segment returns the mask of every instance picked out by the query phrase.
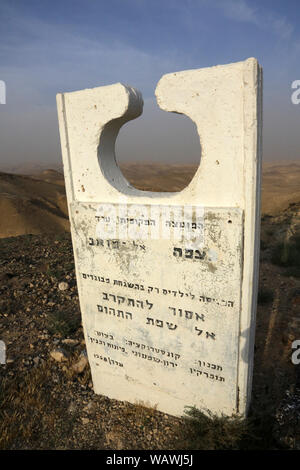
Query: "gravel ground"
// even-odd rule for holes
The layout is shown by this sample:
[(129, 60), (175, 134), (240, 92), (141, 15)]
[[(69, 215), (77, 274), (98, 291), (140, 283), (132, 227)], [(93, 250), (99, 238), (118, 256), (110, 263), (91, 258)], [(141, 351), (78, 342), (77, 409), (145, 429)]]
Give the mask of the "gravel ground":
[[(22, 433), (10, 437), (7, 442), (9, 448), (51, 448), (134, 449), (156, 449), (173, 447), (178, 439), (174, 430), (181, 424), (180, 420), (154, 410), (121, 402), (97, 395), (93, 392), (89, 365), (85, 359), (85, 349), (74, 269), (71, 237), (67, 234), (57, 238), (49, 236), (29, 235), (0, 240), (0, 271), (1, 287), (0, 316), (1, 338), (6, 344), (7, 364), (0, 366), (3, 389), (15, 390), (21, 387), (28, 391), (23, 398), (32, 404), (36, 392), (25, 389), (24, 381), (39, 382), (46, 381), (48, 391), (57, 410), (55, 421), (44, 436), (40, 433), (36, 436), (29, 435), (27, 440)], [(21, 408), (23, 414), (22, 422), (27, 419), (30, 428), (30, 409), (27, 410), (29, 416), (24, 415), (24, 402)], [(14, 402), (6, 401), (6, 409), (12, 413), (15, 408)], [(40, 416), (45, 410), (39, 410), (39, 404), (34, 402)], [(6, 443), (2, 441), (2, 446), (6, 447)], [(19, 433), (14, 429), (12, 433)]]
[[(27, 235), (0, 240), (0, 337), (6, 344), (6, 364), (0, 365), (0, 416), (0, 449), (156, 449), (235, 448), (295, 448), (297, 440), (286, 439), (280, 430), (285, 428), (284, 409), (287, 390), (290, 395), (299, 397), (295, 380), (295, 371), (287, 355), (292, 340), (297, 337), (299, 306), (296, 300), (300, 280), (283, 277), (280, 268), (271, 266), (266, 253), (261, 268), (261, 286), (285, 291), (287, 303), (282, 302), (282, 312), (287, 312), (274, 327), (271, 345), (266, 343), (274, 304), (266, 303), (258, 307), (252, 411), (247, 428), (228, 425), (227, 421), (208, 420), (202, 417), (196, 422), (185, 417), (176, 418), (149, 408), (109, 399), (93, 392), (90, 371), (86, 356), (78, 299), (70, 235), (66, 233), (58, 236), (42, 235)], [(293, 428), (288, 430), (289, 436), (295, 432), (299, 416), (299, 405)], [(264, 357), (266, 347), (270, 349), (268, 358), (273, 357), (272, 361)], [(276, 368), (274, 364), (274, 357), (278, 358)], [(268, 226), (273, 222), (268, 219)]]

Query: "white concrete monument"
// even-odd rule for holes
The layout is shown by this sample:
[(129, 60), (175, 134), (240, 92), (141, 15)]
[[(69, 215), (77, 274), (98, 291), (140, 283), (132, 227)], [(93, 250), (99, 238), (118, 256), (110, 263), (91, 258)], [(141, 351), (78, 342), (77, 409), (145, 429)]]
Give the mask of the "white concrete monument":
[(143, 101), (140, 93), (132, 87), (117, 84), (57, 95), (58, 116), (80, 303), (85, 337), (95, 392), (115, 399), (144, 404), (173, 415), (182, 416), (186, 405), (220, 414), (246, 414), (250, 403), (258, 269), (261, 155), (261, 69), (254, 57), (242, 62), (208, 68), (171, 73), (162, 77), (156, 89), (157, 102), (163, 110), (187, 115), (197, 125), (202, 151), (201, 163), (192, 181), (183, 191), (175, 193), (156, 193), (137, 190), (126, 181), (117, 165), (114, 152), (115, 140), (122, 125), (142, 113)]

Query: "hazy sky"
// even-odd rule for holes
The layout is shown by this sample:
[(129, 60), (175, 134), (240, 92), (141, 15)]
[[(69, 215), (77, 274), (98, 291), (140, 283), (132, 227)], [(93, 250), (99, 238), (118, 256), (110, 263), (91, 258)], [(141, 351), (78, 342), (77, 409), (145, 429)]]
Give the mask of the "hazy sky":
[(6, 104), (0, 104), (0, 157), (2, 166), (28, 161), (59, 162), (61, 158), (55, 100), (56, 93), (77, 90), (121, 82), (136, 87), (142, 92), (145, 103), (143, 116), (123, 126), (117, 141), (117, 157), (119, 161), (130, 160), (138, 161), (147, 160), (178, 162), (197, 162), (199, 158), (199, 140), (193, 123), (186, 117), (161, 111), (156, 104), (154, 92), (157, 83), (163, 74), (188, 69), (193, 69), (243, 60), (249, 57), (257, 57), (264, 70), (264, 159), (296, 159), (300, 157), (300, 104), (296, 105), (291, 103), (292, 81), (300, 79), (300, 5), (298, 0), (62, 0), (8, 0), (0, 0), (0, 80), (5, 81), (7, 89)]

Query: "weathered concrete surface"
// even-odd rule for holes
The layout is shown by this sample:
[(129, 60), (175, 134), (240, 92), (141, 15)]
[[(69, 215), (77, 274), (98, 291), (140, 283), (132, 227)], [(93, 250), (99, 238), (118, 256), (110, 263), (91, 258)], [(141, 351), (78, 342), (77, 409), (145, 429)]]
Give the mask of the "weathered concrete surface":
[(199, 133), (202, 150), (201, 164), (189, 186), (179, 193), (155, 193), (140, 191), (130, 186), (121, 173), (115, 161), (114, 146), (119, 129), (126, 122), (142, 113), (142, 98), (136, 90), (120, 84), (58, 95), (57, 100), (63, 158), (80, 300), (84, 329), (95, 392), (130, 402), (142, 401), (170, 414), (181, 415), (185, 406), (192, 405), (218, 413), (246, 413), (250, 401), (257, 283), (261, 143), (261, 69), (254, 58), (238, 63), (165, 75), (158, 84), (156, 94), (161, 109), (182, 113), (194, 120)]

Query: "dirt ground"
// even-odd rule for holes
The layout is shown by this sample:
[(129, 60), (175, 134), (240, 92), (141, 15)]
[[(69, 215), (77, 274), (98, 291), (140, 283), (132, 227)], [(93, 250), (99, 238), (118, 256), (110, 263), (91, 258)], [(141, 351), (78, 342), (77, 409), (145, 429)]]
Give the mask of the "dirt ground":
[[(74, 268), (72, 246), (69, 233), (20, 236), (0, 239), (0, 337), (7, 346), (7, 362), (0, 366), (0, 449), (7, 449), (249, 449), (300, 449), (300, 367), (291, 362), (293, 340), (300, 339), (300, 202), (294, 202), (272, 214), (264, 212), (262, 216), (260, 275), (256, 330), (252, 402), (248, 420), (208, 418), (194, 409), (179, 419), (145, 407), (109, 399), (93, 393), (89, 366), (86, 357)], [(61, 361), (54, 357), (53, 351), (61, 351)]]

